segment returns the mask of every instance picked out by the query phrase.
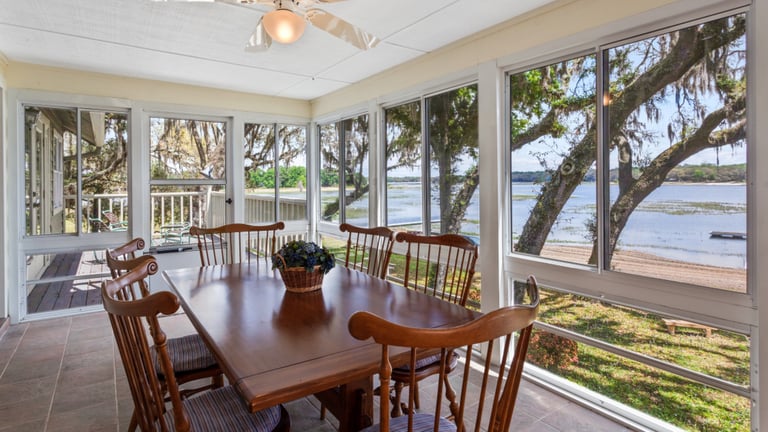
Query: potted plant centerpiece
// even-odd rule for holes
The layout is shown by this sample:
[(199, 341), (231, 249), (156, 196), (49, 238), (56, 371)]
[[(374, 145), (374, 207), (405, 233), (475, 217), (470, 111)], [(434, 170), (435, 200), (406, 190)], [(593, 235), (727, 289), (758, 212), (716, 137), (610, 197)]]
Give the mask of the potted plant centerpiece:
[(321, 288), (323, 276), (335, 266), (334, 256), (326, 249), (314, 243), (301, 240), (293, 240), (283, 245), (280, 249), (272, 258), (272, 268), (279, 270), (288, 291), (295, 292), (310, 292)]

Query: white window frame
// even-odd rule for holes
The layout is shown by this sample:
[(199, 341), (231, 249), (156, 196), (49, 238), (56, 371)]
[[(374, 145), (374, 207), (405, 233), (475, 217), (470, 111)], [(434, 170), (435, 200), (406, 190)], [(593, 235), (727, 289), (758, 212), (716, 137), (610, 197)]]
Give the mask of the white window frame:
[[(27, 236), (25, 226), (25, 181), (20, 181), (8, 189), (7, 201), (16, 203), (7, 214), (6, 226), (9, 227), (8, 233), (15, 233), (15, 253), (6, 255), (8, 290), (8, 311), (12, 322), (59, 317), (101, 310), (101, 306), (87, 306), (42, 313), (28, 314), (26, 300), (26, 256), (33, 254), (53, 253), (77, 250), (82, 251), (99, 250), (125, 242), (129, 240), (130, 231), (101, 233), (97, 235), (85, 234), (63, 234)], [(131, 131), (138, 122), (132, 102), (122, 99), (108, 98), (74, 95), (51, 92), (12, 89), (7, 91), (7, 99), (15, 108), (8, 111), (8, 140), (19, 144), (6, 146), (8, 153), (7, 178), (24, 178), (25, 129), (24, 106), (36, 106), (74, 108), (112, 112), (123, 112), (127, 114)], [(136, 146), (132, 141), (133, 136), (129, 131), (128, 180), (128, 194), (132, 203), (138, 200), (131, 189), (132, 180), (131, 169), (134, 159), (130, 149)], [(129, 217), (132, 222), (137, 220), (132, 204)], [(131, 225), (131, 231), (135, 230), (135, 225)]]
[[(281, 220), (279, 200), (280, 196), (279, 176), (280, 160), (279, 131), (281, 127), (301, 127), (305, 129), (305, 164), (307, 184), (304, 186), (307, 193), (307, 209), (304, 219), (288, 221), (283, 221), (287, 224), (296, 224), (299, 220), (306, 226), (307, 219), (311, 213), (311, 208), (309, 196), (311, 193), (311, 185), (312, 179), (310, 171), (310, 160), (309, 150), (311, 146), (310, 127), (306, 122), (265, 121), (244, 121), (241, 133), (243, 137), (241, 143), (245, 141), (244, 136), (245, 132), (244, 128), (245, 124), (253, 124), (268, 125), (273, 127), (275, 143), (273, 150), (273, 166), (276, 178), (274, 194), (275, 199), (274, 206), (274, 210), (276, 217), (275, 223)], [(244, 145), (241, 144), (240, 150), (245, 153)], [(243, 189), (245, 189), (245, 178), (243, 178)], [(242, 166), (233, 169), (243, 170)], [(244, 159), (241, 156), (240, 160)]]
[[(755, 380), (759, 356), (758, 351), (757, 268), (759, 264), (756, 244), (758, 235), (756, 216), (762, 203), (758, 201), (755, 187), (761, 180), (756, 168), (767, 156), (756, 158), (759, 138), (755, 132), (758, 114), (755, 108), (753, 91), (748, 92), (747, 127), (748, 180), (747, 185), (747, 232), (752, 234), (747, 238), (747, 293), (738, 293), (624, 273), (603, 270), (601, 265), (595, 267), (554, 261), (539, 257), (514, 253), (512, 247), (510, 186), (509, 100), (508, 75), (577, 56), (592, 53), (600, 57), (601, 49), (644, 38), (650, 33), (661, 33), (696, 23), (743, 12), (747, 13), (747, 69), (748, 88), (754, 89), (757, 82), (752, 52), (755, 46), (756, 14), (748, 8), (748, 1), (714, 2), (682, 8), (684, 12), (671, 13), (667, 10), (660, 10), (614, 23), (610, 26), (569, 37), (568, 48), (564, 49), (555, 43), (499, 60), (500, 70), (504, 75), (503, 95), (504, 107), (504, 184), (501, 199), (504, 204), (502, 262), (505, 288), (501, 291), (501, 305), (510, 304), (513, 297), (512, 287), (515, 280), (525, 280), (526, 275), (535, 274), (540, 285), (556, 287), (558, 291), (575, 294), (654, 313), (701, 322), (716, 327), (750, 336), (751, 377)], [(526, 374), (530, 379), (554, 391), (575, 397), (587, 405), (620, 422), (628, 422), (655, 430), (666, 430), (669, 425), (652, 417), (614, 402), (601, 395), (550, 374), (537, 372), (534, 368)], [(758, 424), (759, 416), (757, 405), (759, 384), (751, 383), (752, 425)], [(597, 160), (600, 167), (601, 155)]]

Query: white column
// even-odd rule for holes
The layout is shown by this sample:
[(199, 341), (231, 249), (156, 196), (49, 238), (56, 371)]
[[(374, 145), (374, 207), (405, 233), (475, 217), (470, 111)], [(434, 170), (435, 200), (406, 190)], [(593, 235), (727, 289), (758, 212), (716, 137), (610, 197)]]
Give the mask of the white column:
[(505, 300), (501, 267), (501, 260), (503, 248), (504, 204), (504, 167), (506, 158), (503, 135), (504, 125), (502, 113), (505, 104), (502, 99), (503, 77), (495, 61), (489, 61), (478, 65), (478, 115), (480, 214), (480, 249), (479, 270), (482, 275), (482, 289), (481, 293), (482, 311), (496, 310)]

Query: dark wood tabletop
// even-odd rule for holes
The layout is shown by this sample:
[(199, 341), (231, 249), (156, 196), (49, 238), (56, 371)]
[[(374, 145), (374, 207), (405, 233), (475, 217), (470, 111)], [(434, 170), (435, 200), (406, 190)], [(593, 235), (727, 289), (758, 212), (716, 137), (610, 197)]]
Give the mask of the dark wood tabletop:
[(381, 350), (373, 341), (359, 341), (350, 336), (347, 327), (348, 318), (356, 311), (366, 310), (403, 325), (432, 328), (466, 322), (479, 314), (444, 301), (412, 291), (395, 284), (338, 266), (325, 275), (322, 289), (311, 293), (294, 293), (286, 291), (278, 272), (270, 269), (270, 265), (262, 259), (250, 263), (167, 270), (162, 275), (177, 294), (188, 317), (214, 353), (230, 382), (236, 386), (253, 411), (293, 400), (360, 379), (368, 379), (378, 372)]

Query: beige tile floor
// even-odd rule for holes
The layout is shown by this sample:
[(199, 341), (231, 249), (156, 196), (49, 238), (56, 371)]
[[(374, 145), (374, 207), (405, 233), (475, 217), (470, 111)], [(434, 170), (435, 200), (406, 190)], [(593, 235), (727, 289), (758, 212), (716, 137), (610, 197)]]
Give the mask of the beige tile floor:
[[(129, 391), (113, 341), (111, 330), (105, 313), (97, 313), (82, 316), (33, 322), (10, 326), (0, 338), (0, 432), (126, 431), (132, 410), (132, 403)], [(624, 427), (524, 380), (521, 388), (511, 430), (522, 431), (553, 432), (558, 431), (578, 432), (627, 431)], [(292, 431), (301, 432), (335, 431), (334, 420), (319, 420), (319, 403), (310, 397), (286, 404), (291, 417)], [(184, 315), (163, 318), (161, 325), (169, 335), (178, 335), (193, 331)]]

